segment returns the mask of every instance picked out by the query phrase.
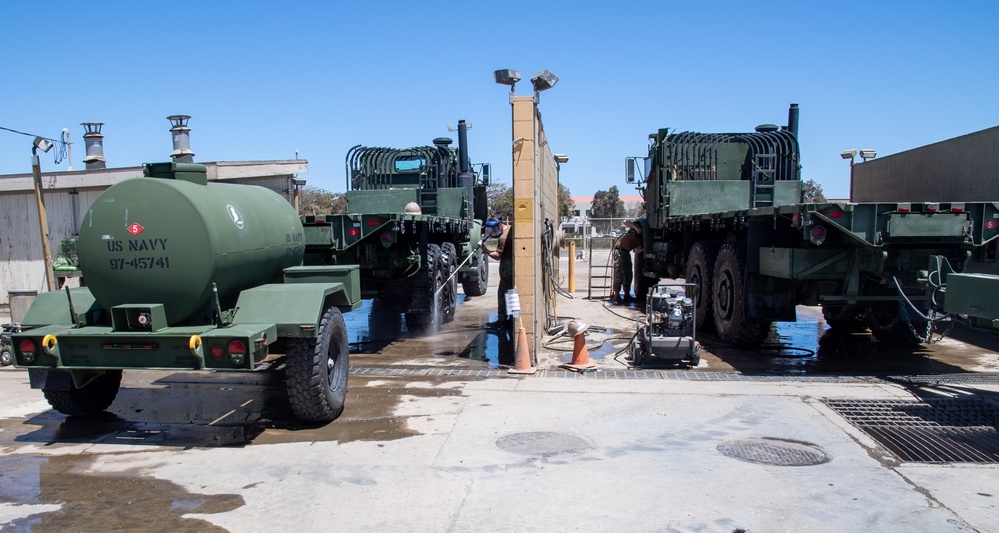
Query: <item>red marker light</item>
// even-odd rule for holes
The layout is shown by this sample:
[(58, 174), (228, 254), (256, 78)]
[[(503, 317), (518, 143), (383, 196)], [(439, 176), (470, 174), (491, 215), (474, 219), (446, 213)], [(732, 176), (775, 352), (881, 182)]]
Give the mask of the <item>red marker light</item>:
[(898, 210), (899, 212), (906, 213), (910, 212), (910, 208), (908, 207), (899, 207)]
[(367, 221), (367, 225), (370, 227), (374, 227), (378, 225), (378, 221), (374, 219), (372, 219)]
[(224, 351), (222, 347), (218, 345), (213, 345), (210, 350), (211, 355), (216, 359), (220, 359), (224, 356)]
[(23, 354), (28, 355), (33, 354), (36, 348), (32, 340), (27, 339), (23, 339), (19, 345), (19, 349)]
[(831, 218), (835, 219), (839, 219), (843, 217), (843, 212), (841, 211), (835, 211), (830, 214)]
[(356, 228), (350, 228), (352, 229), (348, 230), (348, 235), (352, 237), (356, 237), (360, 235), (360, 230)]
[(964, 208), (959, 206), (953, 206), (951, 210), (952, 212), (959, 213), (964, 211)]

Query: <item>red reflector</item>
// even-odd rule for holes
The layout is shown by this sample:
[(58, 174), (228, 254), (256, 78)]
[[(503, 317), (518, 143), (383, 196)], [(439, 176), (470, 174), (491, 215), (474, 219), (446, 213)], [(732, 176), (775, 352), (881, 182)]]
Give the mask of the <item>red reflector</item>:
[(825, 228), (821, 226), (816, 226), (810, 231), (812, 238), (820, 239), (825, 237), (827, 233)]
[(906, 213), (910, 212), (910, 208), (906, 207), (902, 207), (898, 208), (899, 213), (900, 212)]
[(378, 225), (378, 221), (373, 219), (372, 220), (368, 220), (367, 223), (368, 226), (373, 227)]
[(928, 212), (932, 213), (937, 211), (937, 208), (935, 207), (927, 207), (924, 209)]
[(238, 340), (232, 340), (228, 346), (228, 350), (230, 354), (246, 354), (246, 345), (242, 341)]
[(348, 235), (352, 237), (356, 237), (360, 235), (360, 230), (356, 228), (350, 228), (352, 229), (348, 230)]
[(224, 356), (224, 351), (222, 347), (218, 345), (213, 345), (210, 351), (211, 355), (216, 359), (220, 359)]
[(830, 214), (831, 218), (835, 219), (839, 219), (843, 217), (843, 212), (839, 211), (835, 211)]
[(383, 241), (391, 241), (393, 238), (392, 232), (388, 231), (381, 233), (380, 239)]
[(22, 353), (28, 352), (26, 353), (33, 353), (36, 349), (34, 344), (30, 339), (25, 339), (20, 342), (19, 348)]
[(954, 212), (963, 212), (965, 208), (961, 207), (952, 207), (951, 211)]

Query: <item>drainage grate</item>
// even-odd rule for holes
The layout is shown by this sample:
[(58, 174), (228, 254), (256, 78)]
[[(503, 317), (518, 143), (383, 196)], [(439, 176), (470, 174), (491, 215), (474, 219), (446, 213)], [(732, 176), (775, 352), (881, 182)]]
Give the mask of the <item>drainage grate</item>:
[(554, 432), (526, 432), (510, 434), (502, 437), (496, 441), (497, 446), (505, 451), (525, 455), (549, 457), (565, 453), (577, 452), (589, 448), (589, 444), (583, 439), (569, 434)]
[(827, 399), (822, 401), (871, 437), (903, 461), (937, 463), (999, 463), (999, 410), (993, 404), (977, 398), (930, 398), (919, 401), (877, 400), (864, 401)]
[(813, 444), (772, 438), (758, 438), (756, 439), (741, 439), (724, 442), (717, 446), (717, 450), (725, 456), (753, 463), (775, 466), (809, 466), (821, 464), (830, 461), (829, 456), (823, 451)]

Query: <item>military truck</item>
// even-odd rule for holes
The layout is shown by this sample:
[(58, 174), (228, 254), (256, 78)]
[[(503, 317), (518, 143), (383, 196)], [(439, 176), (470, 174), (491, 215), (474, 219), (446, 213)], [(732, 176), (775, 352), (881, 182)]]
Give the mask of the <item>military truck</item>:
[(472, 165), (468, 155), (466, 122), (462, 120), (457, 124), (458, 148), (454, 149), (450, 138), (434, 138), (433, 145), (400, 149), (358, 146), (351, 148), (346, 157), (347, 191), (347, 215), (304, 216), (306, 263), (321, 265), (357, 265), (362, 298), (376, 298), (387, 311), (404, 313), (408, 330), (424, 333), (433, 332), (442, 324), (454, 319), (458, 282), (467, 296), (485, 295), (488, 281), (488, 262), (480, 245), (483, 224), (487, 216), (486, 191), (490, 170), (490, 164)]
[(626, 159), (626, 181), (637, 184), (645, 199), (647, 216), (643, 221), (644, 254), (639, 259), (640, 289), (650, 286), (659, 278), (683, 278), (695, 284), (697, 324), (702, 331), (712, 327), (724, 342), (752, 346), (764, 341), (773, 321), (795, 321), (795, 305), (821, 305), (826, 321), (832, 328), (852, 330), (867, 328), (880, 340), (913, 344), (929, 340), (933, 319), (927, 312), (927, 265), (944, 262), (957, 273), (966, 269), (973, 252), (999, 237), (999, 199), (980, 198), (976, 201), (901, 201), (804, 203), (796, 103), (789, 108), (787, 126), (763, 125), (748, 133), (694, 133), (661, 129), (651, 135), (648, 157)]
[(314, 239), (286, 199), (263, 187), (208, 182), (205, 165), (175, 162), (144, 165), (143, 177), (125, 180), (103, 191), (85, 215), (79, 232), (78, 255), (87, 286), (38, 295), (12, 338), (15, 366), (28, 369), (31, 388), (41, 389), (52, 408), (69, 415), (94, 415), (108, 408), (118, 393), (124, 369), (251, 371), (272, 354), (286, 354), (287, 395), (295, 414), (303, 420), (330, 421), (343, 411), (348, 379), (349, 359), (346, 329), (341, 313), (359, 308), (361, 295), (358, 266), (316, 263), (305, 249)]

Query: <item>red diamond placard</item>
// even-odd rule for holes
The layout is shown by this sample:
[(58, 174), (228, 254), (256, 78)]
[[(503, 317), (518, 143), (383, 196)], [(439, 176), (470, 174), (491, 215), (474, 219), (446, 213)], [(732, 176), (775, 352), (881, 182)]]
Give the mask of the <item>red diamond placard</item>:
[(137, 223), (133, 223), (125, 229), (134, 236), (138, 235), (140, 233), (144, 230), (144, 227)]

